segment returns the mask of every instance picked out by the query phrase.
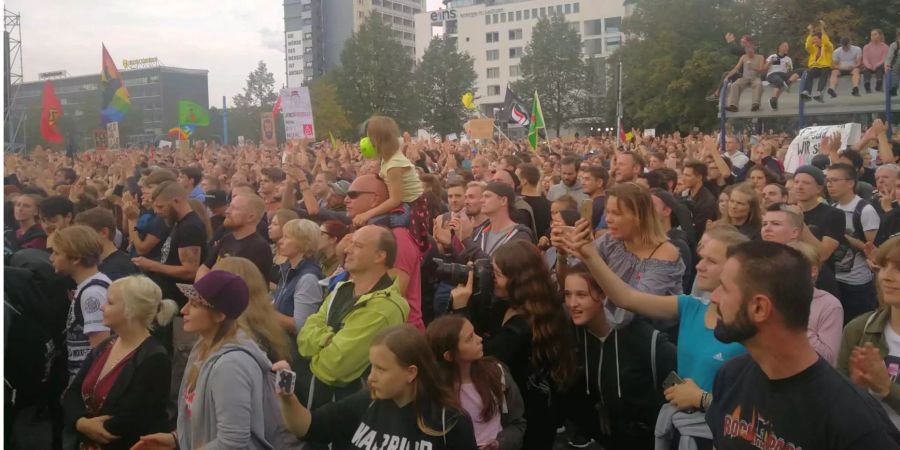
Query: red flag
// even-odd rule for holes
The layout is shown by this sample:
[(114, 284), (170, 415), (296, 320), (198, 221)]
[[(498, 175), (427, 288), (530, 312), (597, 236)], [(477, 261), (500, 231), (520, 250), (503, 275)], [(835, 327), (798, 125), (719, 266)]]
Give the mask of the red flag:
[(45, 82), (42, 99), (42, 110), (40, 128), (41, 134), (44, 140), (50, 143), (59, 144), (63, 143), (64, 139), (57, 126), (59, 118), (63, 116), (63, 110), (60, 102), (58, 98), (55, 94), (52, 82), (48, 80)]
[(281, 109), (281, 104), (282, 100), (280, 95), (279, 95), (274, 105), (272, 113), (273, 117), (275, 117)]

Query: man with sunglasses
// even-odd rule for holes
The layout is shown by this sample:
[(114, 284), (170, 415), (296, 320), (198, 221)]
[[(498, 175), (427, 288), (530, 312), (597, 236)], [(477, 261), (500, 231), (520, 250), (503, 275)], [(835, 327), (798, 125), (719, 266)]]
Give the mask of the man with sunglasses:
[[(410, 308), (407, 322), (424, 332), (425, 326), (422, 317), (421, 302), (422, 298), (421, 279), (421, 264), (424, 256), (408, 228), (404, 227), (390, 227), (389, 215), (372, 218), (368, 224), (380, 225), (390, 228), (396, 242), (397, 256), (389, 274), (395, 278), (400, 290), (409, 304)], [(372, 209), (387, 199), (389, 194), (385, 183), (375, 175), (362, 175), (354, 180), (348, 189), (345, 201), (348, 215), (351, 219), (356, 216)]]

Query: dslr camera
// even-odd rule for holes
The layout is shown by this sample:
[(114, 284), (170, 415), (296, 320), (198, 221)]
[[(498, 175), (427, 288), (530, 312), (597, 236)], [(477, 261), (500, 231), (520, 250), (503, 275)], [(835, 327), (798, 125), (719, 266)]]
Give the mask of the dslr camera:
[(484, 258), (474, 259), (472, 266), (451, 262), (447, 262), (442, 259), (435, 258), (437, 279), (452, 285), (452, 286), (463, 285), (467, 284), (469, 271), (473, 271), (473, 298), (485, 295), (491, 295), (493, 291), (493, 268), (490, 259)]

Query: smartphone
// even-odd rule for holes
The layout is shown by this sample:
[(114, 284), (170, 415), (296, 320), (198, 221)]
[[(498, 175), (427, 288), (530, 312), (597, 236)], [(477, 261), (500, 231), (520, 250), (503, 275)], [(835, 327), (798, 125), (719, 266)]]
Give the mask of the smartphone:
[(684, 383), (684, 379), (681, 378), (675, 371), (671, 371), (668, 375), (664, 380), (662, 386), (664, 390), (675, 385)]
[(276, 378), (276, 393), (281, 394), (290, 394), (294, 393), (296, 385), (296, 379), (297, 377), (295, 372), (288, 370), (280, 370), (275, 372)]

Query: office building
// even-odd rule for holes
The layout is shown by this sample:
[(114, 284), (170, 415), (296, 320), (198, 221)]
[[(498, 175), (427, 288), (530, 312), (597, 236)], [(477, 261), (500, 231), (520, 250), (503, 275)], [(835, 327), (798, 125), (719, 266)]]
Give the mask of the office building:
[[(178, 126), (178, 100), (192, 100), (205, 108), (209, 107), (208, 70), (177, 68), (154, 64), (155, 58), (148, 58), (136, 63), (118, 65), (131, 99), (132, 109), (130, 113), (140, 117), (142, 124), (138, 131), (120, 137), (122, 145), (142, 144), (155, 142), (162, 138), (169, 128)], [(22, 83), (12, 113), (16, 117), (27, 113), (27, 121), (39, 121), (42, 102), (42, 95), (45, 79), (51, 79), (57, 96), (62, 104), (64, 116), (72, 116), (81, 132), (100, 127), (99, 112), (102, 95), (100, 84), (100, 74), (69, 76), (64, 70), (41, 74), (41, 80)], [(91, 137), (82, 135), (79, 143), (90, 149)], [(83, 123), (86, 119), (97, 123)]]
[(392, 28), (394, 35), (408, 51), (411, 56), (415, 53), (416, 41), (414, 17), (424, 10), (425, 0), (285, 0), (284, 7), (285, 33), (285, 61), (287, 85), (292, 87), (306, 84), (340, 64), (340, 57), (344, 44), (368, 17), (373, 16), (382, 20)]
[[(416, 57), (420, 60), (434, 33), (440, 33), (455, 40), (460, 51), (467, 53), (474, 59), (474, 68), (478, 77), (476, 85), (476, 103), (484, 114), (491, 116), (496, 108), (502, 107), (508, 84), (520, 79), (520, 61), (531, 38), (532, 29), (540, 18), (559, 14), (581, 35), (584, 58), (597, 74), (598, 79), (606, 79), (605, 58), (613, 53), (622, 42), (621, 22), (627, 11), (622, 0), (458, 0), (449, 3), (446, 9), (426, 12), (416, 15)], [(607, 86), (603, 82), (593, 94), (601, 96), (606, 94)], [(522, 97), (529, 97), (531, 93), (519, 92)]]

